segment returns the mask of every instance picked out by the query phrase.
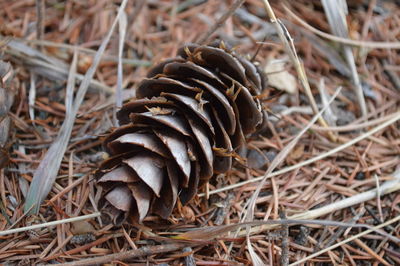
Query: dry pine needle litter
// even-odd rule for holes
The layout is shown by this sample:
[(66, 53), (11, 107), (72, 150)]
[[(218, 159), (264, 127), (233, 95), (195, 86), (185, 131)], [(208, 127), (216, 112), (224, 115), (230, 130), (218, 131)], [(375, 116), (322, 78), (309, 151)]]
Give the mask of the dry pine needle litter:
[(146, 78), (137, 87), (136, 98), (125, 104), (117, 114), (121, 126), (108, 135), (104, 141), (104, 147), (111, 157), (103, 162), (96, 174), (97, 184), (102, 190), (101, 208), (107, 211), (115, 224), (121, 224), (124, 220), (141, 222), (150, 212), (166, 219), (170, 216), (178, 199), (185, 205), (195, 196), (199, 188), (207, 182), (213, 175), (227, 172), (232, 166), (232, 152), (244, 144), (248, 135), (255, 132), (263, 123), (266, 118), (260, 103), (255, 96), (259, 95), (265, 86), (264, 76), (253, 63), (230, 50), (222, 42), (215, 45), (203, 46), (192, 44), (180, 48), (177, 57), (163, 61), (151, 69)]

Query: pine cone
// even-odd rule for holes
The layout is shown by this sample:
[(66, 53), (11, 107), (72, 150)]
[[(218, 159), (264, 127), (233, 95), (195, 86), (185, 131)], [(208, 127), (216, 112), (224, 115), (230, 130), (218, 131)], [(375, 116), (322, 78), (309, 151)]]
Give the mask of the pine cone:
[(103, 162), (96, 174), (98, 184), (103, 190), (101, 205), (112, 213), (114, 223), (119, 224), (128, 217), (140, 222), (150, 213), (157, 214), (165, 219), (169, 217), (179, 196), (180, 201), (185, 204), (195, 196), (199, 187), (206, 183), (214, 174), (224, 173), (232, 167), (232, 153), (245, 142), (245, 137), (254, 132), (262, 123), (265, 116), (256, 97), (266, 85), (263, 76), (254, 64), (230, 51), (222, 42), (217, 46), (202, 46), (191, 44), (180, 49), (176, 58), (169, 59), (153, 67), (148, 74), (148, 78), (143, 80), (138, 86), (135, 99), (125, 104), (117, 114), (121, 126), (108, 135), (104, 141), (104, 147), (112, 157)]

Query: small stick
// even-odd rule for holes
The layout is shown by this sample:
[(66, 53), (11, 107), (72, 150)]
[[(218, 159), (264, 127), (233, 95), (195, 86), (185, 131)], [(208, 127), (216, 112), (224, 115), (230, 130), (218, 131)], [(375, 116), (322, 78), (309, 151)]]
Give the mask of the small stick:
[[(285, 223), (282, 227), (281, 233), (282, 239), (281, 247), (282, 249), (280, 265), (287, 266), (289, 263), (289, 226), (286, 224)], [(285, 220), (287, 219), (285, 210), (283, 209), (282, 209), (279, 214), (281, 220)]]
[(138, 257), (146, 257), (151, 255), (170, 252), (180, 250), (185, 247), (190, 247), (192, 244), (186, 244), (178, 243), (176, 244), (157, 245), (153, 246), (145, 246), (138, 249), (117, 253), (103, 256), (75, 261), (69, 263), (57, 264), (61, 266), (66, 265), (91, 265), (107, 263), (113, 261), (122, 261)]
[(0, 231), (0, 236), (22, 232), (30, 230), (39, 229), (39, 228), (48, 227), (60, 224), (69, 223), (87, 219), (95, 218), (101, 215), (100, 212), (96, 212), (88, 215), (86, 215), (60, 220), (39, 224), (37, 224), (25, 227), (13, 229), (8, 230)]
[(199, 38), (196, 42), (200, 44), (205, 44), (210, 38), (213, 33), (224, 24), (229, 17), (233, 15), (233, 13), (246, 1), (244, 0), (236, 0), (233, 5), (229, 8), (227, 12), (222, 15), (208, 31), (201, 36)]
[(37, 38), (38, 40), (42, 40), (44, 36), (44, 29), (45, 11), (45, 1), (43, 0), (36, 0), (36, 5), (37, 21), (36, 26)]

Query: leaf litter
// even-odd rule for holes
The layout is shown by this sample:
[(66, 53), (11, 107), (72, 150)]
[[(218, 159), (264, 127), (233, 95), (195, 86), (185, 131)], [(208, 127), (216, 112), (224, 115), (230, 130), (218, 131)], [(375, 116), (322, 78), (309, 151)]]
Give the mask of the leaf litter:
[[(264, 263), (277, 264), (281, 262), (302, 263), (358, 264), (368, 262), (400, 264), (397, 253), (399, 233), (399, 181), (396, 167), (399, 162), (399, 99), (396, 81), (400, 71), (395, 67), (400, 61), (397, 51), (378, 48), (398, 48), (400, 8), (388, 1), (355, 4), (348, 0), (348, 36), (333, 36), (320, 1), (299, 1), (286, 4), (272, 3), (272, 9), (287, 28), (307, 76), (318, 111), (327, 106), (326, 102), (340, 85), (343, 89), (333, 102), (332, 114), (337, 115), (335, 108), (361, 118), (344, 125), (312, 125), (300, 138), (293, 151), (301, 150), (300, 155), (285, 157), (265, 182), (260, 183), (271, 164), (269, 160), (258, 169), (237, 164), (224, 176), (215, 177), (188, 205), (176, 208), (167, 221), (155, 215), (145, 218), (143, 223), (114, 228), (97, 212), (99, 194), (94, 187), (91, 173), (104, 158), (101, 139), (114, 125), (115, 108), (124, 96), (113, 96), (115, 91), (124, 95), (144, 78), (148, 63), (175, 56), (182, 44), (194, 42), (212, 27), (207, 21), (216, 22), (212, 39), (219, 38), (232, 45), (242, 54), (253, 56), (257, 49), (256, 59), (262, 68), (266, 66), (269, 58), (280, 58), (287, 53), (266, 14), (261, 1), (249, 1), (233, 10), (228, 2), (216, 6), (212, 1), (143, 1), (142, 6), (130, 0), (124, 10), (128, 19), (127, 26), (120, 18), (120, 31), (114, 32), (101, 60), (94, 55), (115, 19), (120, 2), (45, 2), (44, 35), (38, 40), (32, 23), (37, 22), (35, 2), (16, 1), (11, 5), (0, 9), (2, 23), (1, 36), (10, 40), (2, 49), (3, 60), (11, 63), (15, 72), (11, 88), (17, 91), (12, 108), (6, 112), (11, 124), (6, 147), (1, 147), (9, 156), (9, 163), (0, 170), (0, 231), (19, 229), (14, 235), (0, 235), (0, 261), (12, 263), (105, 263), (117, 260), (141, 263), (184, 263), (186, 257), (200, 265), (249, 263), (256, 257)], [(38, 217), (25, 214), (23, 184), (31, 184), (36, 170), (45, 157), (72, 110), (77, 111), (63, 152), (57, 154), (60, 165), (53, 168), (54, 184), (49, 189), (49, 194), (38, 208)], [(250, 137), (248, 146), (263, 152), (278, 152), (286, 148), (312, 119), (310, 112), (297, 111), (279, 114), (279, 108), (264, 130)], [(193, 233), (209, 235), (215, 223), (213, 217), (215, 207), (205, 195), (222, 199), (233, 195), (221, 226), (231, 227), (230, 232), (236, 231), (247, 201), (258, 188), (260, 193), (254, 199), (254, 209), (250, 236), (245, 229), (236, 236), (227, 232), (205, 241), (196, 236), (185, 240), (171, 237)], [(358, 73), (374, 93), (375, 98), (365, 98), (368, 108), (367, 116), (363, 116), (348, 77), (352, 74), (341, 58), (338, 43), (352, 45)], [(310, 100), (302, 87), (293, 95), (281, 94), (269, 86), (262, 96), (264, 107), (309, 107)], [(274, 223), (293, 219), (323, 219), (322, 224), (302, 223), (288, 226), (288, 234), (275, 233), (280, 227)], [(81, 82), (90, 85), (77, 110), (72, 101), (78, 94), (73, 88)], [(83, 58), (89, 62), (100, 60), (92, 78), (84, 80)], [(28, 105), (32, 72), (36, 74), (35, 84), (36, 94), (33, 104)], [(34, 238), (28, 233), (30, 221), (43, 227), (34, 229), (39, 238)], [(295, 240), (306, 227), (308, 236), (301, 247)], [(284, 68), (297, 78), (295, 65), (290, 61)], [(339, 223), (355, 219), (356, 214), (361, 214), (343, 230)], [(282, 208), (286, 214), (286, 220), (278, 220)], [(85, 222), (71, 222), (67, 219), (80, 217)], [(380, 227), (380, 232), (359, 225)], [(184, 248), (191, 248), (192, 252), (179, 255)], [(217, 24), (224, 13), (226, 23)], [(321, 99), (318, 89), (322, 89), (325, 99)], [(59, 225), (44, 226), (55, 220)], [(79, 67), (73, 72), (74, 60)], [(265, 221), (272, 224), (256, 224)], [(287, 252), (281, 251), (286, 244)], [(337, 137), (335, 142), (329, 134)], [(320, 86), (323, 77), (325, 85)]]

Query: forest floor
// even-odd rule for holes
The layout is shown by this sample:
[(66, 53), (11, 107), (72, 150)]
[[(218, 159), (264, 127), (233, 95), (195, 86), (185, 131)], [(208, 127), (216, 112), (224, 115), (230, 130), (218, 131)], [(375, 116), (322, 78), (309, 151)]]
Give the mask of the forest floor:
[[(229, 10), (233, 3), (239, 1), (167, 0), (129, 1), (113, 33), (81, 103), (77, 93), (79, 85), (96, 59), (95, 55), (113, 24), (122, 1), (1, 0), (0, 5), (0, 43), (2, 60), (11, 64), (3, 78), (2, 86), (9, 87), (9, 93), (14, 95), (11, 109), (0, 112), (0, 117), (12, 121), (11, 130), (2, 127), (0, 119), (0, 132), (6, 140), (0, 145), (0, 262), (10, 265), (27, 265), (53, 263), (93, 264), (97, 263), (195, 265), (257, 265), (257, 258), (269, 265), (400, 265), (400, 173), (395, 170), (400, 162), (400, 54), (400, 5), (397, 1), (369, 0), (348, 0), (347, 32), (339, 33), (343, 22), (336, 18), (333, 32), (320, 1), (271, 1), (272, 10), (280, 22), (271, 23), (271, 15), (262, 0), (248, 0), (236, 10)], [(186, 206), (178, 205), (169, 220), (163, 220), (157, 216), (148, 216), (142, 224), (124, 224), (118, 227), (102, 222), (97, 208), (98, 196), (93, 173), (106, 156), (101, 144), (104, 137), (116, 124), (116, 102), (134, 97), (134, 88), (144, 77), (152, 64), (174, 56), (183, 44), (198, 42), (202, 38), (219, 39), (235, 48), (237, 52), (255, 59), (266, 74), (270, 84), (260, 98), (269, 115), (267, 130), (249, 137), (246, 154), (241, 154), (248, 163), (238, 163), (226, 174), (217, 176)], [(25, 214), (24, 207), (34, 175), (45, 175), (53, 171), (51, 160), (63, 155), (54, 184), (42, 181), (39, 186), (50, 191), (40, 207), (37, 215)], [(44, 157), (66, 129), (62, 127), (73, 107), (79, 108), (71, 133), (66, 139), (65, 153)], [(238, 226), (246, 203), (258, 188), (262, 189), (257, 198), (252, 221), (250, 234)], [(227, 21), (207, 37), (209, 31), (224, 14), (228, 15)], [(314, 114), (325, 107), (326, 111), (320, 120), (310, 126)], [(76, 85), (67, 90), (68, 79), (76, 76)], [(42, 160), (48, 160), (49, 168), (37, 169)], [(327, 102), (338, 89), (342, 90), (328, 107)], [(292, 52), (291, 39), (299, 60), (293, 60)], [(282, 36), (289, 42), (289, 46), (282, 44)], [(301, 74), (301, 69), (305, 70), (307, 81)], [(123, 66), (118, 76), (118, 62)], [(188, 235), (179, 235), (185, 232), (196, 232)], [(59, 221), (57, 225), (45, 223)], [(1, 94), (0, 103), (6, 99)]]

